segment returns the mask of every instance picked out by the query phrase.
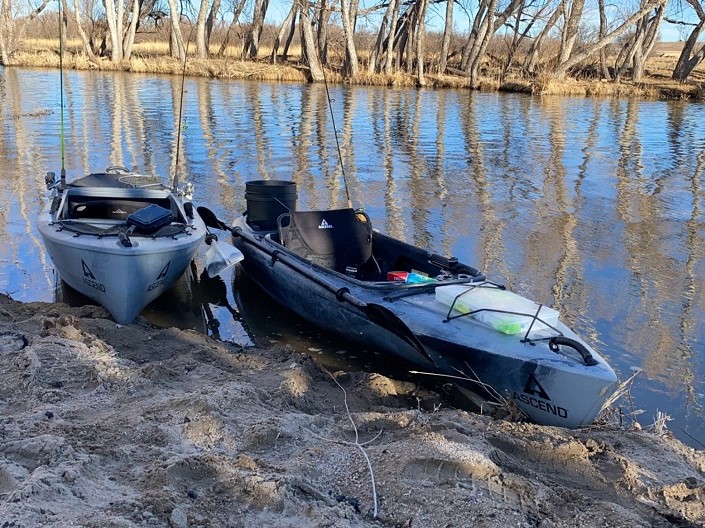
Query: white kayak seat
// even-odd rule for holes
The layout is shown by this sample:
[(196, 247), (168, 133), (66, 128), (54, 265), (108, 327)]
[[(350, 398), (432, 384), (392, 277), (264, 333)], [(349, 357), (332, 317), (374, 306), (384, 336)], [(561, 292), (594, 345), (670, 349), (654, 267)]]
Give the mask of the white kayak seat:
[(281, 214), (277, 220), (280, 243), (291, 251), (319, 265), (343, 273), (350, 267), (360, 268), (372, 257), (372, 226), (369, 218), (364, 212), (347, 208), (343, 209), (318, 211), (299, 211)]

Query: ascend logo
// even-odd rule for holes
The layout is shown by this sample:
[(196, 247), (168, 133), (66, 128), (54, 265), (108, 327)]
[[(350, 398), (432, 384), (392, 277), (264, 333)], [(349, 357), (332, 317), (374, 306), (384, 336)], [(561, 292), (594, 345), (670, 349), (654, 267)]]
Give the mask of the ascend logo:
[(550, 401), (550, 398), (533, 374), (530, 374), (528, 378), (523, 391), (524, 393), (534, 395), (546, 400)]
[(560, 406), (550, 403), (552, 400), (532, 372), (528, 377), (524, 388), (522, 394), (515, 392), (513, 394), (514, 399), (524, 404), (564, 419), (568, 417), (568, 410)]
[(330, 224), (324, 219), (322, 219), (322, 221), (320, 225), (317, 227), (320, 229), (332, 229), (333, 227), (334, 226)]
[(83, 274), (83, 282), (90, 287), (104, 293), (107, 291), (104, 285), (98, 281), (93, 273), (83, 259), (81, 259), (82, 268)]
[(168, 261), (167, 263), (161, 271), (155, 281), (148, 286), (146, 292), (149, 292), (157, 288), (163, 284), (168, 274), (171, 261)]

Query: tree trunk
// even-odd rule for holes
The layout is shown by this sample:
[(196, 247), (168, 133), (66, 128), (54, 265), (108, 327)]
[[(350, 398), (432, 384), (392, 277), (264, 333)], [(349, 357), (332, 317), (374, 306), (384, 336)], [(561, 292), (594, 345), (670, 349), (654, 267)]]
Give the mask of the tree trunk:
[(11, 11), (10, 0), (0, 0), (0, 62), (3, 65), (9, 65), (11, 35), (14, 28)]
[(405, 56), (405, 69), (408, 74), (412, 74), (414, 71), (414, 61), (416, 49), (415, 41), (416, 35), (416, 29), (418, 22), (418, 16), (417, 18), (419, 4), (416, 0), (412, 7), (411, 12), (405, 27), (405, 33), (406, 39), (403, 46), (400, 46), (400, 54), (403, 59)]
[[(104, 0), (104, 3), (106, 11), (106, 17), (111, 44), (111, 62), (119, 62), (121, 58), (122, 47), (121, 44), (121, 32), (122, 22), (121, 20), (118, 29), (118, 23), (116, 17), (116, 6), (114, 0)], [(123, 0), (117, 0), (119, 4)]]
[(479, 3), (477, 13), (473, 21), (472, 28), (469, 33), (467, 42), (463, 48), (461, 59), (461, 69), (467, 72), (468, 65), (470, 61), (470, 55), (478, 39), (478, 35), (481, 30), (481, 27), (485, 19), (487, 8), (487, 0), (481, 0)]
[(381, 67), (381, 58), (384, 52), (383, 47), (385, 40), (384, 38), (393, 13), (396, 1), (392, 0), (388, 4), (379, 29), (375, 43), (370, 58), (368, 66), (368, 73), (375, 73), (380, 71)]
[(325, 78), (323, 70), (320, 61), (314, 38), (306, 0), (298, 0), (300, 9), (300, 24), (302, 36), (302, 50), (309, 68), (311, 82), (323, 82)]
[(699, 19), (699, 23), (694, 28), (685, 43), (673, 72), (672, 79), (681, 82), (685, 82), (695, 68), (702, 62), (705, 57), (705, 45), (701, 46), (699, 50), (695, 52), (696, 45), (705, 25), (705, 12), (700, 4), (698, 0), (684, 0), (693, 7)]
[[(599, 31), (598, 38), (601, 39), (605, 37), (607, 30), (607, 19), (605, 11), (605, 0), (598, 0), (599, 20)], [(609, 81), (612, 79), (607, 63), (606, 47), (603, 47), (600, 51), (600, 67), (601, 77)]]
[(687, 40), (680, 55), (672, 75), (672, 79), (681, 82), (685, 82), (691, 74), (694, 69), (702, 62), (705, 57), (705, 45), (701, 46), (699, 50), (694, 53), (695, 48), (699, 37), (705, 25), (705, 20), (701, 20), (699, 24), (694, 28)]
[(648, 29), (644, 40), (643, 55), (643, 63), (645, 64), (652, 51), (659, 36), (659, 31), (665, 15), (665, 3), (656, 9), (656, 13)]
[(569, 9), (567, 4), (568, 0), (564, 0), (563, 8), (564, 12), (564, 18), (565, 22), (561, 36), (561, 44), (558, 56), (558, 63), (561, 64), (567, 61), (571, 55), (577, 39), (579, 25), (583, 12), (585, 0), (573, 0)]
[(270, 0), (255, 0), (255, 6), (252, 23), (245, 39), (245, 44), (243, 48), (242, 57), (244, 59), (248, 58), (252, 59), (256, 59), (258, 55), (261, 32), (264, 25), (264, 21)]
[(526, 71), (531, 74), (535, 73), (543, 43), (546, 37), (556, 24), (561, 15), (561, 10), (558, 6), (554, 11), (537, 38), (534, 41), (530, 47), (527, 56), (528, 56), (525, 67)]
[(209, 49), (212, 32), (216, 20), (220, 9), (221, 0), (214, 0), (206, 20), (206, 32), (205, 36), (206, 40), (206, 48)]
[(454, 0), (446, 0), (445, 22), (440, 54), (438, 72), (440, 75), (444, 74), (447, 66), (447, 62), (452, 34), (453, 26), (453, 14)]
[(180, 13), (176, 5), (176, 0), (168, 0), (170, 11), (171, 30), (170, 35), (171, 51), (172, 57), (178, 58), (180, 62), (185, 62), (186, 58), (186, 50), (180, 26)]
[(60, 33), (60, 50), (65, 51), (67, 48), (67, 30), (68, 26), (67, 13), (68, 9), (65, 0), (59, 0), (61, 3), (61, 15), (59, 21), (60, 26), (61, 24)]
[(658, 34), (665, 12), (664, 6), (659, 6), (652, 17), (645, 17), (645, 28), (641, 46), (637, 51), (634, 58), (633, 69), (633, 80), (637, 82), (641, 82), (645, 69), (645, 64), (652, 51), (657, 38)]
[(384, 70), (386, 75), (391, 75), (393, 70), (394, 60), (394, 47), (401, 4), (401, 0), (390, 0), (394, 5), (394, 11), (391, 20), (391, 24), (389, 34), (387, 38), (386, 53), (386, 57)]
[(299, 12), (298, 3), (296, 13), (293, 18), (290, 25), (290, 29), (286, 40), (282, 54), (282, 59), (287, 61), (290, 47), (292, 42), (295, 35), (296, 25), (296, 15)]
[(96, 58), (91, 47), (89, 39), (83, 27), (82, 14), (77, 0), (73, 0), (74, 12), (74, 16), (76, 21), (77, 29), (83, 44), (83, 49), (89, 61), (94, 63), (96, 62)]
[(140, 18), (140, 2), (136, 0), (133, 0), (130, 22), (122, 42), (123, 49), (122, 53), (123, 59), (128, 60), (130, 59), (132, 49), (136, 33)]
[(418, 8), (415, 44), (416, 42), (416, 73), (418, 86), (422, 87), (426, 85), (424, 74), (424, 54), (425, 32), (425, 16), (428, 4), (427, 0), (417, 0), (420, 4)]
[(278, 50), (282, 41), (290, 30), (292, 24), (295, 20), (298, 8), (298, 3), (294, 1), (286, 18), (283, 22), (278, 32), (274, 42), (272, 52), (270, 56), (270, 60), (272, 64), (276, 64)]
[(343, 69), (344, 75), (349, 78), (357, 76), (359, 71), (359, 67), (356, 49), (354, 41), (354, 28), (351, 16), (351, 6), (352, 0), (341, 0), (341, 13), (342, 23), (345, 41), (345, 59)]
[(498, 0), (490, 0), (486, 11), (486, 15), (480, 27), (477, 37), (474, 42), (468, 57), (468, 75), (471, 86), (475, 86), (479, 78), (479, 74), (480, 66), (490, 40), (495, 31), (495, 13)]
[(313, 25), (316, 26), (316, 42), (319, 53), (319, 58), (322, 65), (324, 68), (328, 63), (328, 28), (332, 10), (329, 6), (327, 0), (321, 0), (312, 20)]
[(195, 28), (196, 52), (197, 59), (205, 59), (208, 57), (208, 53), (206, 37), (206, 21), (208, 10), (208, 4), (209, 0), (200, 0), (200, 5), (196, 21)]

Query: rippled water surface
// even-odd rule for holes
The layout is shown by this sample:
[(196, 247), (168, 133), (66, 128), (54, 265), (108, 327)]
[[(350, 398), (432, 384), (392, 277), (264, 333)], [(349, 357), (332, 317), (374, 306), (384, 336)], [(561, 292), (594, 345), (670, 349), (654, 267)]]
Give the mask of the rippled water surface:
[[(331, 86), (332, 107), (352, 204), (364, 207), (378, 230), (456, 257), (486, 271), (490, 277), (535, 300), (559, 308), (562, 319), (592, 343), (625, 379), (635, 366), (643, 369), (631, 393), (643, 426), (652, 423), (658, 410), (673, 416), (669, 429), (696, 447), (705, 442), (705, 362), (704, 227), (705, 105), (696, 103), (550, 97), (484, 93)], [(186, 79), (178, 165), (176, 150), (181, 78), (87, 72), (67, 72), (64, 77), (65, 167), (70, 178), (115, 164), (195, 182), (197, 200), (228, 220), (245, 209), (244, 182), (257, 179), (281, 179), (297, 181), (299, 209), (345, 206), (346, 194), (324, 87)], [(17, 299), (50, 301), (63, 296), (34, 224), (44, 193), (44, 173), (61, 168), (59, 74), (51, 70), (0, 69), (1, 132), (0, 289)], [(233, 290), (231, 281), (202, 289), (197, 268), (192, 281), (181, 284), (173, 299), (148, 309), (150, 319), (196, 328), (241, 343), (285, 341), (306, 352), (342, 352), (341, 346), (281, 316), (275, 306), (261, 304), (260, 295)]]

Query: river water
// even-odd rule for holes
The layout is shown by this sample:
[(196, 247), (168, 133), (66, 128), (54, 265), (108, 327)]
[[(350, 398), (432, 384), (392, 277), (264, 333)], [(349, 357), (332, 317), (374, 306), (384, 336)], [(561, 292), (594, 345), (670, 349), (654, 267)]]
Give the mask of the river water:
[[(554, 97), (366, 87), (330, 87), (334, 129), (324, 87), (185, 78), (178, 164), (176, 144), (182, 79), (174, 77), (92, 72), (64, 73), (64, 161), (69, 179), (116, 164), (195, 183), (195, 201), (229, 220), (245, 209), (245, 181), (263, 179), (296, 180), (299, 209), (342, 207), (346, 202), (346, 185), (353, 204), (365, 208), (376, 229), (470, 263), (524, 296), (559, 309), (561, 318), (596, 347), (625, 379), (634, 368), (642, 369), (624, 406), (647, 427), (661, 410), (672, 418), (667, 427), (679, 438), (699, 448), (705, 441), (705, 214), (705, 105), (700, 103)], [(59, 73), (53, 70), (0, 68), (1, 131), (0, 290), (19, 300), (83, 302), (58, 285), (35, 224), (44, 191), (44, 173), (61, 170), (61, 114)], [(198, 263), (192, 278), (146, 312), (151, 322), (195, 328), (241, 344), (277, 342), (329, 358), (344, 355), (343, 364), (364, 354), (298, 323), (247, 285), (229, 280), (200, 289)], [(338, 137), (345, 178), (341, 174), (335, 131)], [(364, 357), (364, 366), (375, 369), (374, 360)]]

